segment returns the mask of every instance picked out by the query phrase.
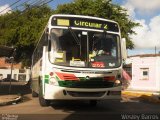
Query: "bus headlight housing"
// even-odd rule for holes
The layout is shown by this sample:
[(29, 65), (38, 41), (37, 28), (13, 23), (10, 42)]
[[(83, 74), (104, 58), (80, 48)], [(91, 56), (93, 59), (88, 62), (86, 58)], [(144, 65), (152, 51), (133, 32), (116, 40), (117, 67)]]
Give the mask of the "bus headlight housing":
[(49, 79), (49, 84), (52, 85), (58, 85), (58, 82), (54, 79), (56, 78), (52, 77)]

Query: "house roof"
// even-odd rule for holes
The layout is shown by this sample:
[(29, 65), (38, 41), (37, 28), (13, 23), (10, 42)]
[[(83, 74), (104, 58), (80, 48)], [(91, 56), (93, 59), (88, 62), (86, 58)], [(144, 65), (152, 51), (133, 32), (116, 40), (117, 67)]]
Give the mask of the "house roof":
[[(8, 58), (5, 57), (0, 57), (0, 69), (10, 69), (11, 65), (11, 63), (8, 63), (6, 59)], [(22, 68), (22, 64), (20, 63), (13, 63), (13, 68), (17, 68), (18, 69)]]

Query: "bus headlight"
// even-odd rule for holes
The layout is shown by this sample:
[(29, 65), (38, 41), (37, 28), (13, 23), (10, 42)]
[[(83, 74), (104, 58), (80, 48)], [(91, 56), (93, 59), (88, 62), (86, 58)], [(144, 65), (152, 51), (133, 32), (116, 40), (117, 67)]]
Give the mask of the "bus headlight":
[(49, 81), (49, 84), (52, 85), (58, 85), (58, 83), (55, 79), (54, 77), (51, 77)]
[(121, 84), (122, 84), (120, 80), (115, 80), (114, 85), (115, 86), (121, 86)]

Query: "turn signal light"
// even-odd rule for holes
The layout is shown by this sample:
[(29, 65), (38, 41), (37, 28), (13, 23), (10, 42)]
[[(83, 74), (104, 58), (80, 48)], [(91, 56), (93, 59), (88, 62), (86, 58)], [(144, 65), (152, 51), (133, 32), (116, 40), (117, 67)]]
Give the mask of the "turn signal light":
[(50, 72), (50, 76), (53, 76), (55, 74), (52, 72)]

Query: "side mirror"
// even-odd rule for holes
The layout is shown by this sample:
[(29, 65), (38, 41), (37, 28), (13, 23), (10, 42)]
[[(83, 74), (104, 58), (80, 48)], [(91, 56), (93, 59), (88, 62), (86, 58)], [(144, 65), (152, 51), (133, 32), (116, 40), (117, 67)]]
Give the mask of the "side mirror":
[(126, 39), (124, 38), (121, 39), (122, 47), (121, 45), (122, 49), (122, 56), (123, 60), (126, 60), (127, 58), (127, 54), (126, 43)]

